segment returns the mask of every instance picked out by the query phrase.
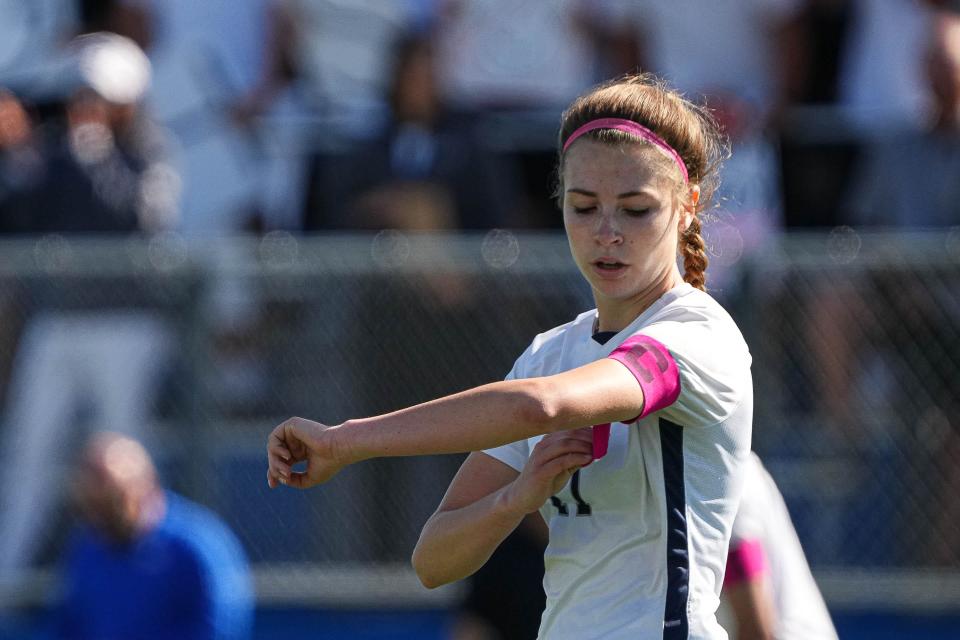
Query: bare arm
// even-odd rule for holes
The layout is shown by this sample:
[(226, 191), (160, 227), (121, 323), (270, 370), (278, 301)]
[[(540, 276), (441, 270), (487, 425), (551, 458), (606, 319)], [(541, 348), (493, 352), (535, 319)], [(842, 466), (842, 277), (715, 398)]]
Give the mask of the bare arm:
[(761, 575), (752, 579), (741, 582), (731, 587), (727, 588), (726, 593), (733, 611), (736, 624), (738, 640), (774, 640), (775, 612)]
[(514, 530), (527, 514), (534, 512), (566, 483), (574, 471), (591, 461), (592, 438), (588, 428), (548, 435), (537, 445), (521, 473), (484, 453), (473, 453), (465, 461), (437, 510), (425, 525), (413, 554), (413, 566), (424, 585), (431, 588), (467, 577), (482, 567), (502, 541)]
[[(419, 455), (477, 451), (542, 434), (631, 419), (643, 408), (643, 392), (629, 369), (614, 360), (602, 359), (569, 371), (546, 377), (496, 382), (385, 415), (346, 422), (334, 428), (299, 418), (290, 419), (274, 429), (268, 440), (268, 484), (274, 488), (279, 482), (305, 489), (326, 481), (347, 464), (374, 457)], [(307, 472), (292, 473), (291, 465), (307, 460)]]
[(508, 503), (505, 490), (519, 474), (516, 470), (483, 453), (471, 453), (452, 482), (441, 504), (424, 526), (412, 557), (412, 563), (422, 583), (430, 589), (470, 575), (484, 564), (503, 540), (517, 527), (524, 514)]
[(643, 406), (643, 394), (634, 376), (621, 363), (604, 359), (563, 373), (546, 377), (498, 382), (482, 386), (396, 412), (372, 418), (349, 421), (342, 426), (344, 442), (357, 460), (378, 457), (464, 452), (482, 450), (542, 434), (634, 418)]

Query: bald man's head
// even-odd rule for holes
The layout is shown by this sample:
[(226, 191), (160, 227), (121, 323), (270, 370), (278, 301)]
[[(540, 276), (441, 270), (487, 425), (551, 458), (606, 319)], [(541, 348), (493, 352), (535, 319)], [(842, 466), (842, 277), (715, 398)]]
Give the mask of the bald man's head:
[(146, 511), (160, 493), (155, 467), (145, 448), (134, 439), (115, 433), (104, 432), (94, 435), (84, 448), (74, 487), (75, 496), (81, 515), (92, 525), (113, 541), (123, 544), (132, 541), (144, 528)]

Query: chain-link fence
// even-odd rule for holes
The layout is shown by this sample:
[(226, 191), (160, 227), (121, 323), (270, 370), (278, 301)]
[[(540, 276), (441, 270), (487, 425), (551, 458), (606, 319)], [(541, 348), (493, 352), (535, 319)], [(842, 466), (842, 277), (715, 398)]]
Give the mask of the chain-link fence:
[[(904, 602), (915, 598), (908, 592), (925, 589), (928, 602), (960, 603), (956, 573), (960, 567), (960, 371), (960, 233), (863, 236), (846, 227), (827, 235), (793, 235), (774, 250), (756, 258), (745, 273), (748, 283), (737, 305), (753, 352), (756, 395), (754, 447), (765, 459), (785, 495), (811, 564), (833, 579), (846, 600), (856, 601), (849, 578), (861, 581), (859, 594), (869, 601), (874, 590), (884, 590)], [(873, 579), (863, 579), (862, 570), (891, 571), (910, 579), (900, 581), (900, 593)], [(952, 580), (915, 581), (916, 576), (943, 576), (952, 570)]]
[[(71, 519), (65, 505), (70, 453), (85, 433), (97, 428), (121, 429), (142, 437), (158, 458), (167, 485), (217, 510), (240, 537), (257, 569), (260, 600), (325, 598), (324, 593), (376, 601), (387, 587), (396, 602), (427, 596), (403, 568), (423, 523), (435, 507), (461, 459), (456, 456), (371, 461), (347, 470), (321, 491), (266, 490), (263, 445), (268, 430), (292, 413), (334, 423), (350, 417), (380, 413), (502, 377), (534, 336), (592, 306), (589, 290), (572, 264), (564, 238), (492, 232), (484, 237), (383, 234), (300, 239), (289, 235), (191, 244), (173, 235), (146, 241), (82, 241), (53, 236), (0, 246), (0, 381), (4, 411), (0, 452), (6, 481), (0, 553), (35, 568), (54, 565)], [(748, 261), (722, 295), (752, 346), (756, 392), (755, 447), (782, 488), (814, 570), (913, 570), (935, 568), (960, 573), (960, 383), (960, 235), (864, 236), (844, 229), (828, 236), (792, 237)], [(31, 472), (31, 463), (54, 469), (40, 489), (15, 480)], [(17, 504), (30, 506), (26, 515), (10, 516)]]

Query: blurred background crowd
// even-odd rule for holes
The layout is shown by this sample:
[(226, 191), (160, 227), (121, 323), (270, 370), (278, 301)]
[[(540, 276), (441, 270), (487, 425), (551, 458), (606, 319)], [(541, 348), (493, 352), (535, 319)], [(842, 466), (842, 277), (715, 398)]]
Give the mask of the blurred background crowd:
[(733, 158), (727, 167), (723, 206), (746, 243), (782, 228), (851, 225), (941, 227), (958, 221), (957, 182), (946, 177), (955, 168), (960, 34), (947, 2), (932, 0), (740, 0), (728, 3), (604, 0), (589, 2), (406, 0), (396, 2), (315, 0), (165, 1), (135, 0), (11, 0), (0, 4), (0, 155), (0, 229), (4, 234), (50, 232), (154, 232), (170, 228), (189, 235), (278, 230), (558, 228), (560, 219), (549, 198), (558, 110), (594, 82), (637, 68), (662, 75), (691, 98), (708, 103), (735, 143)]
[[(108, 428), (149, 442), (178, 489), (224, 514), (253, 562), (401, 562), (458, 461), (381, 461), (319, 497), (261, 497), (260, 437), (275, 419), (294, 413), (330, 420), (383, 411), (502, 376), (533, 335), (590, 306), (589, 294), (550, 244), (539, 254), (531, 237), (562, 228), (553, 192), (559, 113), (575, 96), (599, 81), (636, 69), (657, 73), (696, 102), (705, 102), (730, 135), (733, 151), (704, 230), (712, 261), (708, 285), (746, 328), (758, 379), (757, 447), (782, 486), (815, 567), (960, 567), (960, 516), (953, 496), (960, 487), (960, 309), (956, 275), (960, 251), (960, 4), (954, 0), (163, 0), (0, 0), (0, 240), (28, 247), (26, 271), (11, 248), (0, 256), (0, 587), (18, 588), (31, 566), (52, 562), (64, 544), (64, 486), (80, 434)], [(743, 267), (786, 236), (822, 231), (832, 272), (798, 258), (761, 288), (744, 277)], [(321, 244), (316, 269), (257, 280), (235, 265), (250, 256), (222, 238), (254, 238), (261, 264), (285, 268), (309, 254), (309, 238), (370, 232), (374, 244)], [(850, 266), (870, 230), (935, 234), (945, 260), (922, 244), (856, 271)], [(250, 446), (216, 472), (239, 481), (227, 489), (195, 460), (224, 435), (243, 443), (245, 430), (195, 429), (225, 419), (252, 422)], [(462, 239), (475, 236), (494, 275), (445, 271)], [(119, 236), (125, 267), (110, 272), (110, 250), (84, 258), (78, 240)], [(177, 270), (196, 246), (222, 260), (202, 283)], [(440, 248), (411, 240), (419, 231), (458, 234)], [(419, 380), (383, 379), (391, 367), (423, 370)], [(381, 507), (390, 492), (401, 492), (403, 514)], [(543, 541), (527, 540), (516, 557), (535, 557)], [(426, 260), (426, 274), (400, 274), (412, 259)], [(295, 526), (315, 527), (312, 542), (299, 540)], [(94, 273), (71, 271), (66, 264), (98, 264)], [(528, 270), (513, 280), (504, 269), (515, 263)], [(497, 610), (497, 578), (485, 606)], [(160, 280), (145, 279), (143, 264), (152, 264)], [(271, 518), (290, 526), (275, 531), (262, 523)], [(158, 431), (157, 421), (188, 425)]]

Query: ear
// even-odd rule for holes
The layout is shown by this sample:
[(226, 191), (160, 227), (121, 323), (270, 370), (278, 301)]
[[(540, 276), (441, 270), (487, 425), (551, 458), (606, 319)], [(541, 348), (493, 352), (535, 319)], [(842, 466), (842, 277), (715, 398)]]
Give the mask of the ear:
[(689, 192), (689, 197), (683, 201), (679, 222), (679, 229), (681, 233), (685, 232), (692, 222), (695, 215), (701, 192), (699, 185), (691, 185)]

